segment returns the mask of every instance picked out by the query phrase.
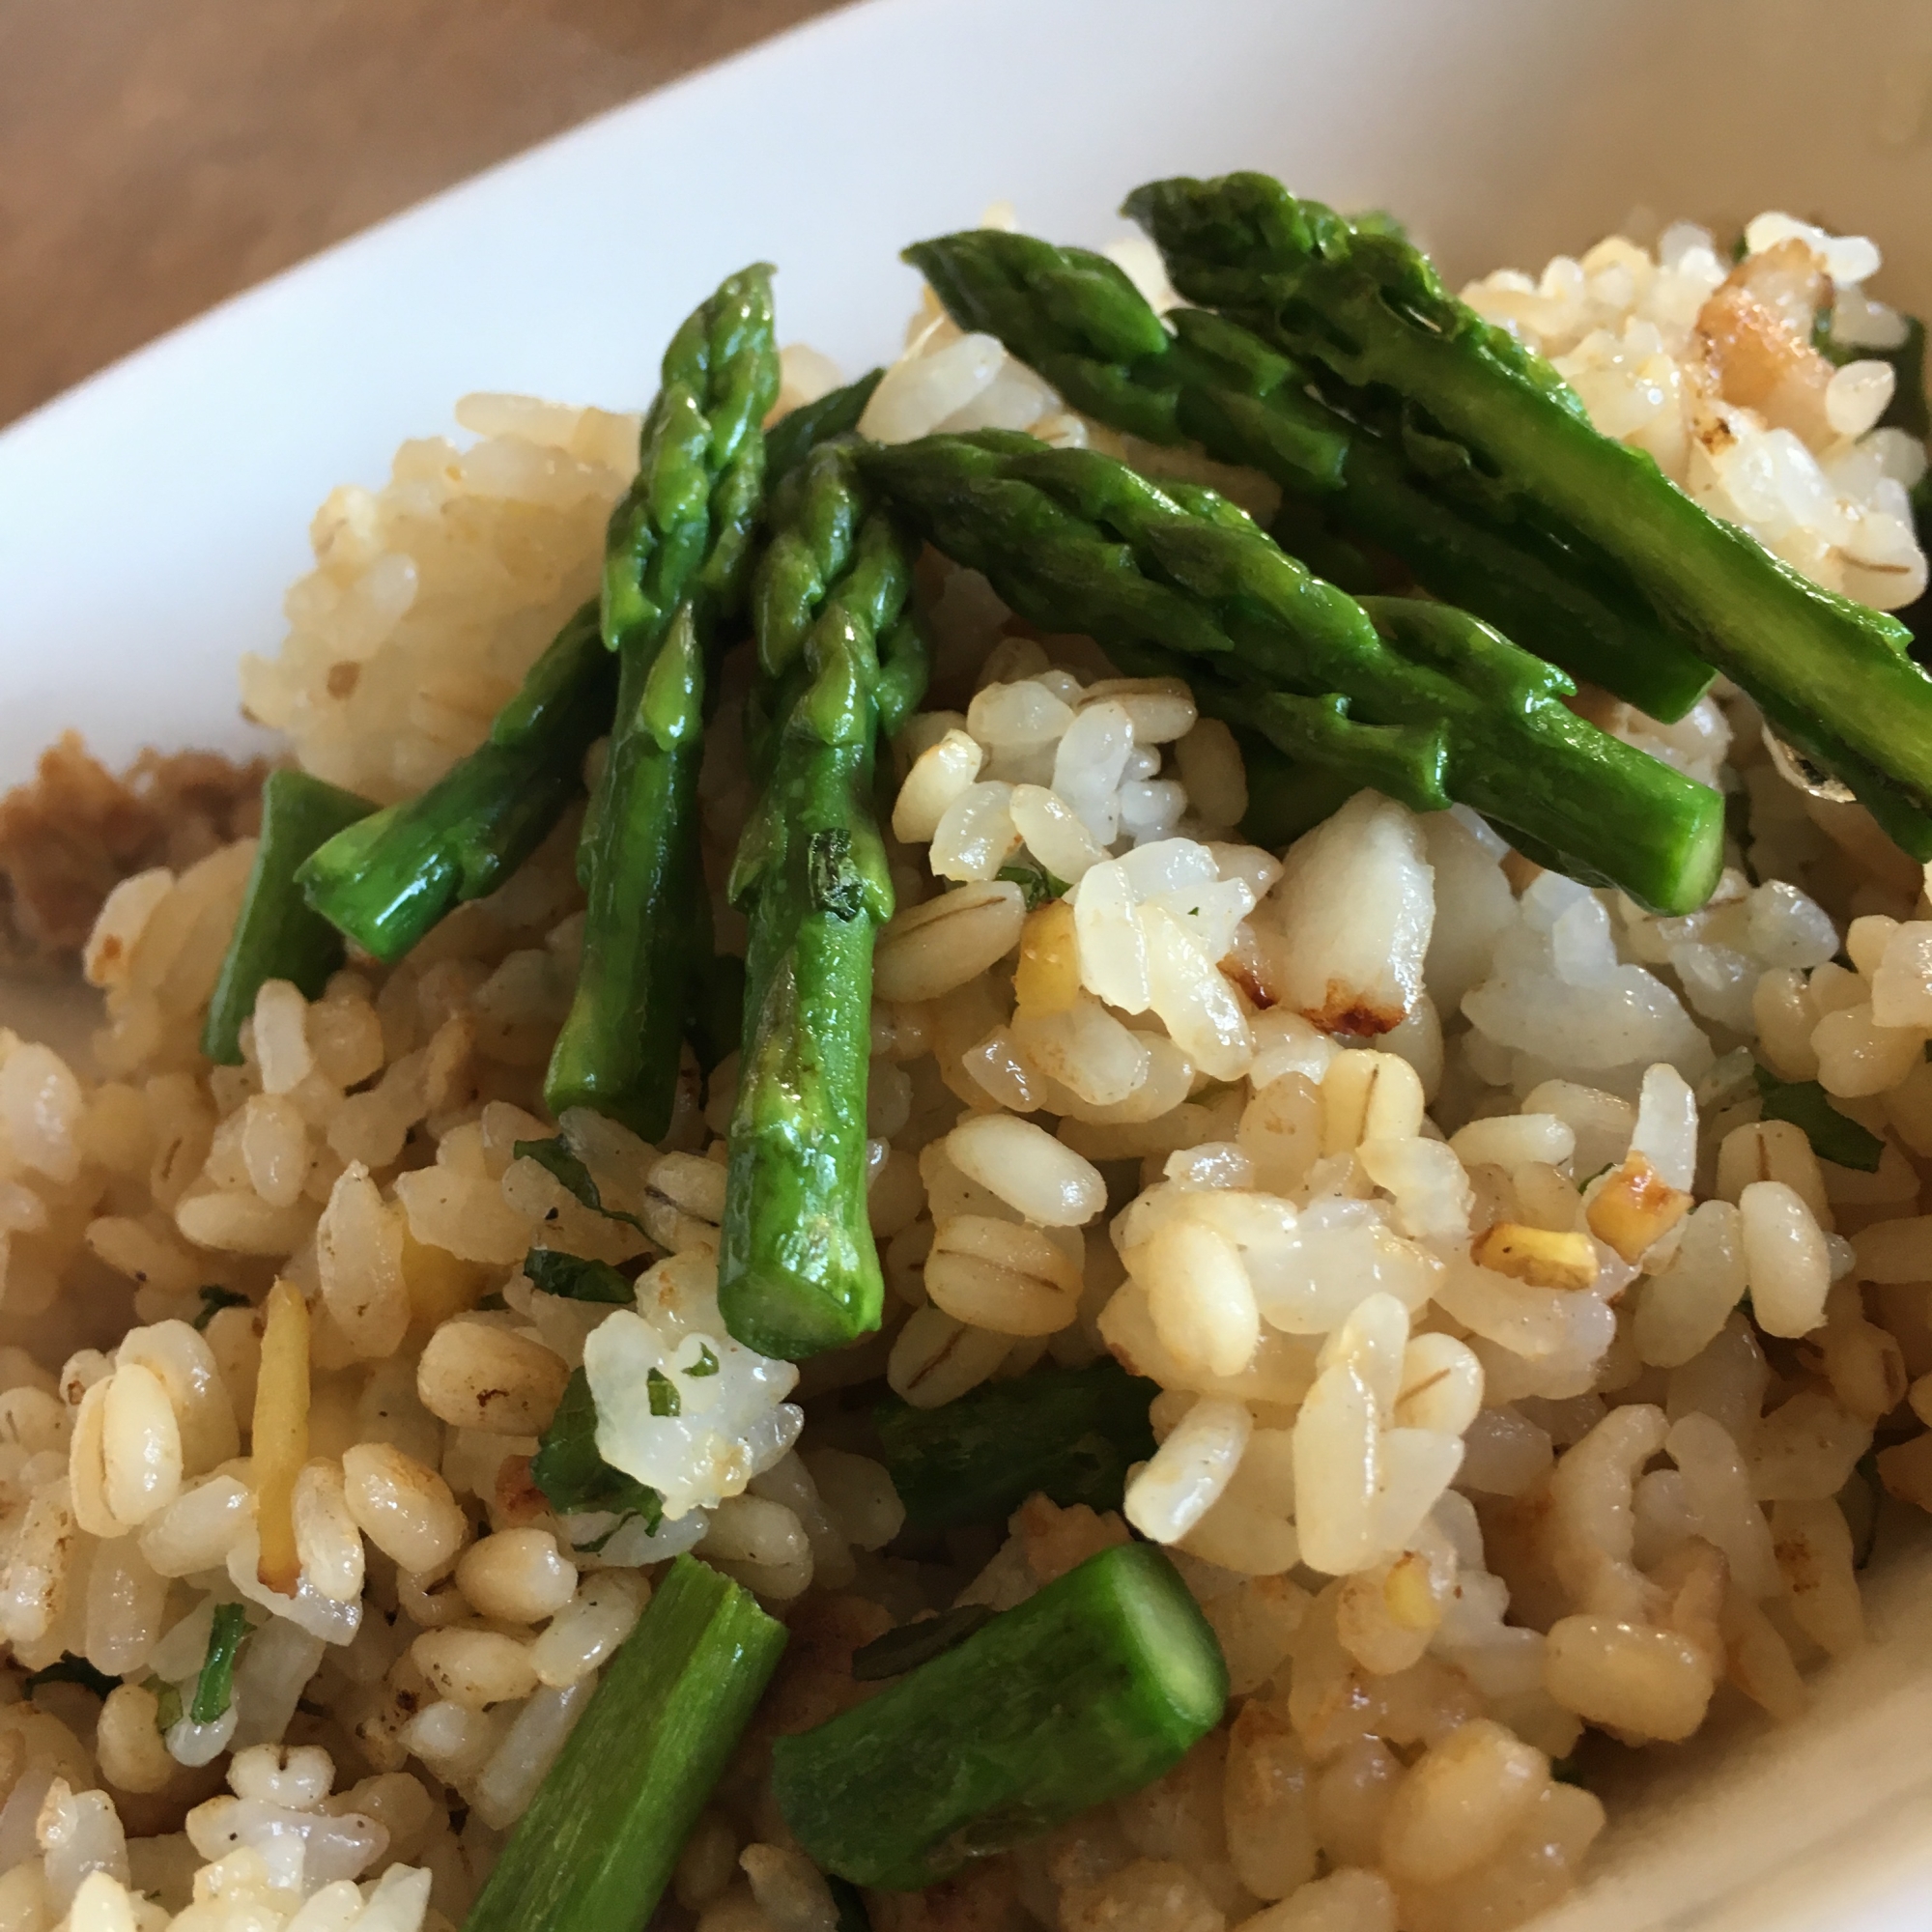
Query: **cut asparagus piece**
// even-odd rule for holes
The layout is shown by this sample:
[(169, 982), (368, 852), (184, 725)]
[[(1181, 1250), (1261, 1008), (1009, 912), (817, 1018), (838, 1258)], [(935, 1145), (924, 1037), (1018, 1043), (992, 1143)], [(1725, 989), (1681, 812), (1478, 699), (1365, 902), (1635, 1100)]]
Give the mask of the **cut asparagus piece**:
[(1132, 1544), (1105, 1549), (862, 1705), (802, 1735), (781, 1738), (774, 1747), (772, 1784), (781, 1811), (803, 1849), (821, 1867), (860, 1885), (905, 1890), (934, 1883), (972, 1860), (1003, 1851), (1157, 1778), (1221, 1718), (1228, 1676), (1217, 1640), (1167, 1558), (1153, 1545)]
[(939, 238), (905, 249), (961, 327), (991, 332), (1054, 384), (1069, 403), (1112, 426), (1160, 444), (1194, 440), (1218, 460), (1258, 469), (1293, 496), (1308, 498), (1345, 530), (1395, 556), (1427, 588), (1492, 623), (1519, 644), (1665, 720), (1680, 718), (1708, 687), (1711, 669), (1664, 630), (1627, 583), (1592, 581), (1591, 569), (1526, 526), (1498, 523), (1438, 498), (1408, 474), (1400, 452), (1364, 425), (1311, 394), (1304, 369), (1239, 326), (1202, 311), (1177, 311), (1167, 327), (1127, 277), (1106, 257), (1015, 234), (982, 228)]
[(1082, 1369), (1039, 1368), (1010, 1380), (986, 1382), (938, 1408), (917, 1408), (895, 1398), (879, 1405), (874, 1419), (891, 1475), (913, 1528), (929, 1532), (974, 1524), (1004, 1524), (1012, 1511), (1037, 1492), (1064, 1506), (1085, 1503), (1097, 1510), (1120, 1508), (1127, 1469), (1154, 1453), (1148, 1406), (1159, 1388), (1105, 1358)]
[(663, 1894), (691, 1828), (726, 1765), (786, 1642), (785, 1629), (760, 1609), (749, 1592), (687, 1554), (674, 1560), (641, 1619), (611, 1660), (582, 1717), (517, 1826), (465, 1922), (467, 1932), (631, 1932), (643, 1926)]
[(204, 1022), (201, 1051), (216, 1064), (239, 1065), (242, 1061), (241, 1025), (251, 1017), (260, 985), (270, 980), (289, 980), (309, 999), (317, 998), (345, 955), (341, 933), (304, 902), (298, 879), (298, 868), (328, 839), (376, 810), (370, 802), (297, 770), (283, 769), (271, 773), (264, 783), (260, 838), (237, 922)]
[(641, 428), (639, 474), (610, 519), (602, 596), (602, 636), (619, 659), (619, 687), (609, 753), (587, 817), (578, 865), (588, 897), (578, 986), (549, 1065), (545, 1094), (553, 1115), (582, 1105), (617, 1120), (649, 1141), (668, 1130), (697, 961), (710, 953), (709, 910), (699, 857), (696, 784), (702, 748), (706, 682), (716, 628), (739, 605), (763, 492), (766, 450), (760, 425), (779, 392), (769, 268), (759, 264), (731, 276), (683, 325), (664, 356), (661, 388)]
[(1381, 402), (1401, 423), (1406, 453), (1437, 483), (1547, 530), (1625, 574), (1677, 637), (1748, 691), (1776, 730), (1814, 763), (1845, 781), (1895, 840), (1919, 860), (1932, 859), (1932, 685), (1905, 654), (1911, 633), (1894, 619), (1820, 588), (1742, 529), (1712, 517), (1664, 478), (1650, 456), (1598, 433), (1579, 400), (1548, 364), (1450, 296), (1424, 256), (1399, 237), (1357, 230), (1321, 203), (1298, 201), (1268, 176), (1239, 173), (1211, 182), (1173, 179), (1137, 188), (1125, 206), (1158, 244), (1179, 292)]
[(1047, 630), (1087, 632), (1107, 647), (1149, 645), (1207, 661), (1215, 671), (1306, 697), (1344, 695), (1357, 723), (1443, 732), (1445, 792), (1559, 856), (1562, 869), (1586, 882), (1615, 884), (1647, 906), (1677, 915), (1706, 900), (1722, 866), (1721, 796), (1603, 732), (1566, 709), (1571, 680), (1464, 612), (1414, 599), (1353, 600), (1291, 560), (1240, 511), (1210, 491), (1175, 485), (1163, 490), (1097, 451), (1048, 449), (1022, 434), (982, 432), (869, 450), (864, 460), (903, 514), (948, 555), (983, 572), (1013, 610)]
[(575, 613), (528, 671), (516, 696), (497, 716), (485, 740), (418, 797), (372, 813), (331, 838), (309, 858), (298, 876), (310, 906), (374, 956), (389, 963), (401, 957), (460, 902), (485, 895), (503, 884), (548, 834), (582, 784), (582, 760), (590, 743), (610, 725), (612, 683), (611, 668), (598, 643), (594, 609), (587, 605)]
[[(892, 521), (873, 507), (846, 443), (816, 448), (773, 495), (774, 534), (753, 588), (759, 659), (748, 737), (765, 787), (741, 838), (728, 891), (749, 921), (745, 1021), (738, 1092), (729, 1130), (726, 1199), (719, 1260), (719, 1306), (733, 1337), (763, 1354), (796, 1358), (849, 1342), (879, 1325), (884, 1288), (867, 1213), (866, 1098), (869, 1067), (871, 958), (876, 931), (891, 916), (895, 899), (871, 804), (882, 662), (924, 659), (906, 611), (913, 558)], [(901, 713), (917, 693), (898, 693), (893, 702)]]
[(866, 407), (884, 375), (884, 368), (875, 368), (859, 379), (791, 412), (766, 433), (768, 485), (774, 489), (815, 446), (856, 430)]
[(1441, 724), (1371, 725), (1353, 718), (1350, 699), (1337, 692), (1315, 697), (1269, 690), (1253, 679), (1222, 674), (1157, 648), (1117, 641), (1113, 647), (1120, 668), (1135, 676), (1172, 675), (1188, 683), (1199, 711), (1229, 724), (1241, 742), (1245, 760), (1252, 761), (1257, 749), (1277, 754), (1303, 774), (1320, 774), (1313, 796), (1333, 797), (1333, 804), (1298, 828), (1307, 830), (1356, 791), (1373, 787), (1419, 811), (1444, 810), (1453, 802), (1445, 787), (1449, 742)]

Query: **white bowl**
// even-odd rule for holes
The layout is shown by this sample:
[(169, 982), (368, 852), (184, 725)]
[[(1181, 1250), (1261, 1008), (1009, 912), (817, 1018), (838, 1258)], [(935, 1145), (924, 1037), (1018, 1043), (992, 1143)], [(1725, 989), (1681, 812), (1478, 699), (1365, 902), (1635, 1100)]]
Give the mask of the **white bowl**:
[[(1732, 222), (1772, 206), (1873, 235), (1893, 251), (1879, 291), (1920, 312), (1932, 297), (1932, 251), (1919, 239), (1932, 178), (1932, 9), (1922, 0), (881, 0), (835, 15), (514, 160), (215, 310), (0, 434), (0, 782), (24, 777), (42, 745), (71, 724), (114, 761), (145, 745), (246, 747), (232, 669), (241, 651), (277, 646), (280, 589), (304, 567), (307, 518), (336, 481), (377, 480), (403, 437), (447, 430), (455, 397), (481, 387), (619, 405), (643, 401), (670, 327), (724, 271), (759, 256), (779, 263), (783, 335), (815, 341), (854, 369), (891, 354), (916, 287), (895, 250), (1009, 198), (1037, 233), (1092, 243), (1114, 237), (1122, 193), (1150, 175), (1262, 167), (1341, 207), (1387, 206), (1437, 251), (1450, 277), (1581, 247), (1639, 208)], [(1932, 1914), (1932, 1546), (1908, 1534), (1875, 1581), (1870, 1650), (1820, 1678), (1811, 1715), (1782, 1734), (1756, 1728), (1650, 1754), (1644, 1796), (1621, 1814), (1583, 1891), (1543, 1922), (1548, 1932), (1924, 1931)]]

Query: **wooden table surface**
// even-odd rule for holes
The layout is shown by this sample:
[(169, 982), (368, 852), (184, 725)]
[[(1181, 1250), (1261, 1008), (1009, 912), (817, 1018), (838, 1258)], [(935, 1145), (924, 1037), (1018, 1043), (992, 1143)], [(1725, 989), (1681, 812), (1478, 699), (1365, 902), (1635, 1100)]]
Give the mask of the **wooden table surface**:
[(825, 10), (836, 0), (0, 0), (0, 423), (5, 423), (175, 324), (329, 243), (550, 134)]

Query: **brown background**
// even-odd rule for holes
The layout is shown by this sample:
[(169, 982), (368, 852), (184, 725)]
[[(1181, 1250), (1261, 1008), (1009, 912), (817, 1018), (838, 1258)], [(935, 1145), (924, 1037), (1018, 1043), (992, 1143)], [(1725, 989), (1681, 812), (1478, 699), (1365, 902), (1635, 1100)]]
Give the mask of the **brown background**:
[(509, 154), (833, 6), (836, 0), (0, 0), (0, 424), (145, 341), (243, 287)]

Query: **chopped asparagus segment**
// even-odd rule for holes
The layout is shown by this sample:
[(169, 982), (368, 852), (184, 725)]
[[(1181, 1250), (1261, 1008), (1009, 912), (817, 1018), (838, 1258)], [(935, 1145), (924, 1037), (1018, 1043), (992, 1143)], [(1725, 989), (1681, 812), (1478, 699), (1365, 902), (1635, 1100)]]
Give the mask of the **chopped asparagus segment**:
[(822, 1868), (860, 1885), (908, 1890), (941, 1880), (973, 1859), (999, 1853), (1157, 1778), (1221, 1718), (1228, 1675), (1217, 1640), (1165, 1555), (1152, 1545), (1131, 1544), (1104, 1550), (853, 1710), (774, 1747), (772, 1780), (780, 1810), (802, 1847)]
[(1450, 296), (1424, 256), (1399, 237), (1358, 230), (1320, 203), (1297, 200), (1270, 177), (1240, 173), (1210, 182), (1172, 179), (1137, 188), (1125, 207), (1158, 243), (1179, 290), (1356, 389), (1378, 397), (1399, 423), (1407, 456), (1436, 486), (1538, 528), (1626, 575), (1675, 635), (1751, 694), (1778, 732), (1852, 788), (1894, 839), (1919, 860), (1932, 859), (1932, 685), (1905, 653), (1911, 633), (1894, 619), (1820, 588), (1745, 531), (1712, 517), (1664, 478), (1650, 456), (1597, 432), (1580, 402), (1549, 365)]
[(635, 1932), (646, 1923), (669, 1880), (687, 1835), (728, 1761), (786, 1642), (785, 1629), (760, 1609), (749, 1592), (690, 1556), (679, 1556), (663, 1578), (645, 1613), (612, 1659), (582, 1716), (519, 1823), (464, 1924), (468, 1932)]
[(298, 879), (298, 868), (328, 839), (376, 810), (368, 801), (292, 768), (272, 772), (264, 783), (261, 833), (242, 907), (206, 1016), (201, 1042), (204, 1054), (218, 1065), (242, 1063), (240, 1029), (251, 1016), (260, 985), (270, 980), (290, 980), (307, 998), (316, 999), (345, 955), (341, 934), (304, 902)]
[(914, 1529), (931, 1531), (975, 1524), (1001, 1524), (1029, 1495), (1041, 1492), (1063, 1506), (1084, 1503), (1100, 1510), (1120, 1508), (1127, 1468), (1154, 1454), (1148, 1407), (1158, 1387), (1105, 1358), (1082, 1369), (1039, 1368), (1010, 1380), (986, 1382), (937, 1408), (917, 1408), (895, 1398), (878, 1406), (874, 1419), (893, 1481)]
[(795, 1358), (848, 1342), (879, 1325), (884, 1288), (867, 1212), (866, 1118), (872, 950), (876, 931), (893, 913), (893, 893), (871, 804), (883, 666), (910, 661), (923, 671), (923, 654), (906, 611), (912, 554), (891, 521), (874, 508), (847, 443), (816, 448), (774, 493), (772, 540), (753, 587), (760, 668), (748, 737), (765, 787), (741, 839), (728, 890), (750, 922), (744, 1036), (738, 1094), (729, 1130), (726, 1200), (719, 1263), (719, 1304), (733, 1337), (762, 1353)]
[(1428, 589), (1486, 619), (1522, 646), (1667, 720), (1680, 718), (1709, 686), (1710, 668), (1663, 629), (1627, 583), (1611, 581), (1521, 525), (1488, 518), (1437, 497), (1408, 474), (1401, 453), (1364, 424), (1309, 393), (1304, 369), (1237, 325), (1203, 311), (1176, 311), (1172, 334), (1124, 274), (1106, 257), (1015, 234), (982, 228), (938, 238), (904, 250), (962, 327), (989, 331), (1057, 385), (1069, 402), (1112, 426), (1162, 444), (1193, 440), (1219, 460), (1257, 469), (1348, 532), (1396, 556)]
[(529, 857), (581, 788), (583, 757), (592, 741), (610, 726), (612, 681), (609, 663), (598, 642), (593, 607), (585, 606), (573, 615), (527, 673), (518, 693), (496, 718), (485, 741), (418, 797), (369, 814), (315, 851), (298, 874), (309, 904), (372, 955), (389, 963), (403, 956), (458, 903), (493, 893)]
[(730, 277), (684, 324), (664, 355), (661, 389), (642, 426), (639, 475), (610, 520), (601, 608), (602, 639), (619, 658), (618, 696), (608, 757), (585, 824), (579, 863), (588, 900), (578, 985), (549, 1065), (544, 1095), (553, 1114), (582, 1105), (618, 1120), (645, 1139), (660, 1139), (668, 1127), (697, 961), (710, 955), (709, 906), (699, 860), (697, 796), (708, 674), (717, 626), (740, 602), (763, 491), (766, 451), (760, 424), (779, 392), (769, 268), (759, 264)]
[(1421, 600), (1376, 598), (1360, 604), (1289, 559), (1242, 512), (1210, 491), (1176, 485), (1163, 490), (1097, 451), (1048, 449), (1023, 435), (985, 431), (870, 450), (864, 459), (902, 513), (955, 560), (981, 570), (1015, 611), (1047, 630), (1088, 632), (1107, 647), (1148, 645), (1208, 661), (1216, 672), (1305, 697), (1346, 696), (1352, 723), (1442, 731), (1444, 791), (1555, 854), (1563, 869), (1585, 881), (1613, 883), (1651, 908), (1684, 914), (1705, 902), (1722, 866), (1721, 796), (1578, 719), (1562, 701), (1575, 691), (1569, 679), (1466, 613)]

